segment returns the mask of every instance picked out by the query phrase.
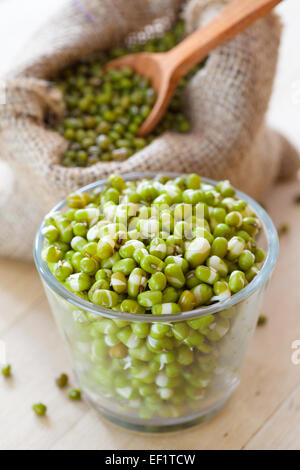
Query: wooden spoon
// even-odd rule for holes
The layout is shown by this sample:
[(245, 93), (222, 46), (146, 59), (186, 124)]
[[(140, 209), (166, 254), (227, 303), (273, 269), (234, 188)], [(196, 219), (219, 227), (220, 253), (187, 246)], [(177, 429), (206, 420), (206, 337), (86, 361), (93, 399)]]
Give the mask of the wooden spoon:
[(232, 0), (211, 22), (191, 34), (171, 50), (165, 53), (140, 53), (128, 55), (110, 62), (106, 65), (104, 69), (119, 68), (125, 66), (130, 66), (139, 74), (149, 78), (153, 87), (157, 93), (157, 100), (151, 112), (138, 131), (138, 136), (144, 136), (150, 133), (162, 118), (180, 80), (189, 70), (202, 60), (215, 48), (235, 36), (257, 20), (265, 15), (282, 0)]

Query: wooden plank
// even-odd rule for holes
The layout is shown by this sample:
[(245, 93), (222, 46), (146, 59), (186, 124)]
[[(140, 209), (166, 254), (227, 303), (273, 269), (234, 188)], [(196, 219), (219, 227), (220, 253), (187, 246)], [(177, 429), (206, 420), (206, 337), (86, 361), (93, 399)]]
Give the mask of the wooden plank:
[(23, 314), (25, 310), (29, 311), (28, 307), (34, 305), (38, 301), (42, 299), (44, 295), (41, 289), (40, 280), (34, 265), (11, 260), (1, 259), (0, 268), (0, 289), (1, 309), (2, 313), (0, 316), (0, 335), (17, 321)]
[[(6, 344), (8, 359), (12, 364), (13, 370), (13, 377), (9, 379), (0, 378), (0, 401), (6, 405), (0, 407), (0, 449), (46, 449), (59, 437), (75, 424), (87, 410), (87, 406), (83, 403), (73, 403), (66, 396), (66, 392), (57, 388), (54, 382), (55, 376), (59, 373), (65, 371), (70, 374), (70, 367), (64, 348), (49, 310), (46, 300), (31, 310), (1, 338)], [(37, 417), (31, 409), (32, 404), (40, 401), (44, 402), (48, 407), (48, 417), (42, 418)]]
[(95, 450), (100, 449), (156, 449), (160, 450), (167, 449), (199, 449), (203, 450), (212, 449), (240, 449), (256, 430), (264, 423), (276, 408), (280, 398), (286, 394), (287, 382), (274, 393), (274, 382), (282, 379), (282, 375), (275, 370), (266, 370), (265, 365), (256, 362), (249, 358), (246, 365), (246, 372), (243, 376), (241, 385), (221, 412), (207, 422), (184, 431), (160, 435), (145, 435), (121, 429), (103, 420), (99, 419), (95, 413), (91, 412), (86, 415), (68, 432), (57, 441), (52, 449), (67, 449), (72, 448), (84, 450), (89, 449)]
[[(300, 450), (300, 387), (298, 387), (283, 403), (263, 427), (248, 443), (244, 449), (251, 450), (255, 449), (262, 450)], [(300, 366), (294, 366), (299, 368), (297, 372), (298, 374)]]

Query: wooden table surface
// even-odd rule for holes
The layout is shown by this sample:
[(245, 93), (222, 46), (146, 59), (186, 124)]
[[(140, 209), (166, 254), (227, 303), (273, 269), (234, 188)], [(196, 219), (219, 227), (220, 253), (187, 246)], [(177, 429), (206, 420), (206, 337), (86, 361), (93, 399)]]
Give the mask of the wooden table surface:
[[(268, 323), (256, 330), (245, 365), (240, 385), (221, 412), (207, 422), (184, 431), (162, 435), (147, 435), (130, 432), (117, 427), (103, 420), (84, 402), (72, 402), (66, 398), (66, 394), (54, 385), (54, 376), (63, 371), (71, 373), (67, 357), (42, 289), (41, 283), (34, 266), (7, 260), (0, 260), (0, 341), (5, 342), (8, 361), (12, 363), (13, 375), (11, 379), (0, 378), (0, 449), (173, 449), (300, 449), (300, 366), (292, 363), (292, 342), (300, 339), (300, 289), (299, 285), (300, 265), (299, 235), (300, 231), (300, 206), (293, 203), (293, 196), (300, 192), (299, 182), (277, 185), (265, 200), (267, 207), (277, 226), (283, 223), (290, 223), (290, 231), (280, 238), (280, 257), (265, 299), (263, 312), (268, 318)], [(48, 415), (44, 418), (37, 418), (31, 410), (31, 404), (42, 400), (48, 407)]]

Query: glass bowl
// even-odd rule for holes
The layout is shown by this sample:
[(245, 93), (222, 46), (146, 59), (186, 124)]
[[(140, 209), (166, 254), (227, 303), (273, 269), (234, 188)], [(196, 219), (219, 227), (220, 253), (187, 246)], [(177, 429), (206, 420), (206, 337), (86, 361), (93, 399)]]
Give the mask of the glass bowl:
[[(41, 256), (43, 244), (42, 224), (36, 236), (34, 250), (35, 263), (39, 272), (53, 313), (70, 355), (75, 376), (85, 398), (99, 413), (113, 422), (130, 429), (152, 432), (161, 432), (180, 429), (206, 420), (223, 406), (239, 383), (239, 379), (246, 352), (257, 323), (264, 294), (277, 259), (278, 251), (278, 241), (277, 232), (270, 218), (263, 208), (247, 195), (237, 190), (237, 196), (243, 199), (250, 205), (261, 221), (262, 227), (259, 237), (259, 244), (267, 253), (265, 261), (258, 275), (241, 291), (229, 298), (209, 306), (178, 314), (167, 315), (135, 314), (118, 312), (95, 305), (76, 296), (58, 282)], [(101, 180), (80, 189), (79, 192), (90, 192), (102, 188), (107, 180)], [(157, 174), (151, 173), (122, 175), (127, 180), (153, 178)], [(67, 202), (63, 200), (50, 212), (63, 211)], [(120, 331), (127, 348), (118, 348)], [(150, 329), (159, 330), (156, 339), (149, 335)], [(202, 177), (203, 182), (215, 185), (214, 181)], [(173, 173), (162, 173), (170, 177), (181, 176)], [(110, 351), (115, 345), (115, 352), (111, 358)]]

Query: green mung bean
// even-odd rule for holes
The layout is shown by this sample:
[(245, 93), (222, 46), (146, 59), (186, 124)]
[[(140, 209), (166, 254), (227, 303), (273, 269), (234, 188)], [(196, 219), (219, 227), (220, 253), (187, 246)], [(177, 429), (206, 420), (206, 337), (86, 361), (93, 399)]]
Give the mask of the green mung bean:
[[(228, 182), (215, 186), (205, 183), (196, 175), (185, 175), (175, 178), (159, 175), (152, 180), (125, 181), (120, 175), (111, 175), (102, 191), (95, 191), (88, 195), (74, 193), (67, 198), (68, 211), (47, 215), (44, 231), (44, 244), (42, 255), (56, 279), (77, 296), (98, 306), (111, 309), (112, 317), (106, 318), (99, 314), (70, 305), (70, 317), (74, 331), (74, 351), (83, 365), (85, 380), (95, 384), (100, 393), (144, 417), (159, 416), (181, 416), (196, 409), (199, 400), (203, 398), (218, 366), (219, 342), (226, 336), (238, 313), (235, 306), (211, 315), (195, 312), (194, 318), (184, 319), (185, 312), (227, 300), (246, 286), (257, 274), (266, 256), (254, 239), (261, 225), (248, 203), (238, 199)], [(110, 139), (122, 131), (123, 121), (116, 126), (107, 113), (107, 126), (101, 124), (101, 133)], [(97, 125), (93, 119), (83, 119), (90, 131)], [(68, 129), (79, 131), (81, 123), (70, 121)], [(136, 320), (130, 321), (122, 317), (122, 313), (136, 315)], [(168, 320), (159, 321), (161, 315), (168, 315)], [(128, 110), (134, 105), (127, 102), (123, 101)], [(140, 94), (135, 94), (134, 101), (140, 101)], [(117, 136), (120, 141), (125, 145), (123, 136)], [(100, 138), (101, 145), (107, 140)], [(174, 323), (174, 315), (179, 316)]]
[[(151, 135), (144, 138), (135, 137), (138, 129), (150, 112), (156, 100), (156, 93), (147, 79), (137, 74), (130, 68), (124, 67), (119, 70), (104, 71), (103, 67), (108, 60), (133, 52), (144, 51), (160, 52), (169, 50), (182, 40), (184, 31), (180, 21), (173, 29), (158, 38), (149, 39), (146, 43), (125, 48), (116, 48), (86, 62), (67, 67), (53, 80), (62, 93), (65, 105), (65, 115), (62, 121), (57, 125), (57, 129), (69, 142), (69, 146), (63, 157), (63, 166), (89, 166), (102, 161), (109, 161), (127, 158), (147, 145), (158, 135), (167, 130), (185, 133), (190, 130), (190, 125), (187, 119), (180, 110), (180, 96), (187, 82), (187, 78), (182, 80), (163, 119)], [(200, 185), (198, 175), (190, 177), (191, 183), (187, 184), (187, 190), (198, 190)], [(188, 79), (199, 69), (200, 65), (188, 74)], [(122, 189), (117, 180), (113, 188), (118, 190)], [(80, 201), (73, 202), (80, 205)]]
[(42, 403), (37, 403), (33, 405), (32, 408), (36, 415), (40, 416), (44, 416), (45, 415), (47, 411), (47, 407)]

